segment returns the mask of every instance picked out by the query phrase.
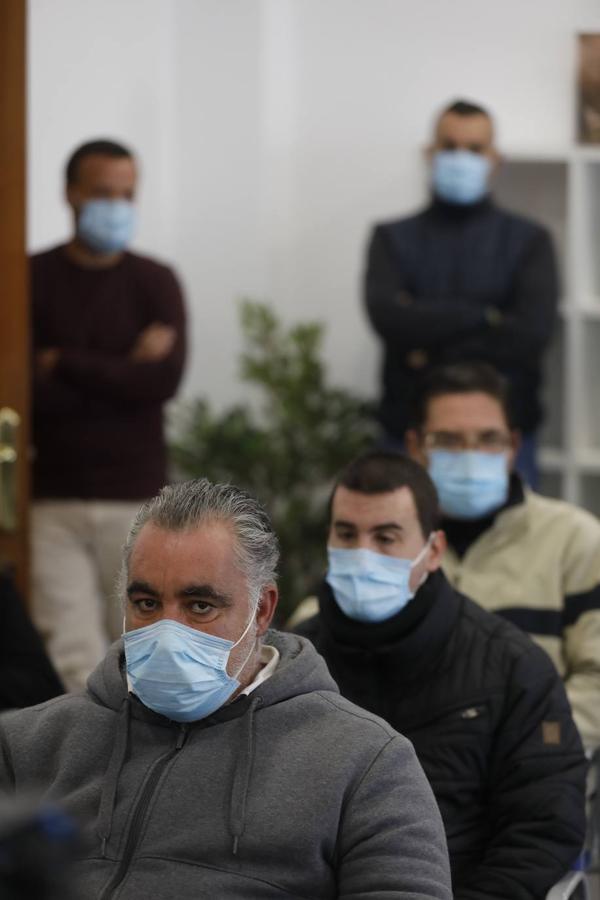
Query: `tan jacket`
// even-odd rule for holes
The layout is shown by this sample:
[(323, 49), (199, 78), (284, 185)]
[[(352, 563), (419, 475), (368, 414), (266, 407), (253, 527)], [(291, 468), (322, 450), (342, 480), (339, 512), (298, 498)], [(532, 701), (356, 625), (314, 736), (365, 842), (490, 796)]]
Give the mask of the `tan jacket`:
[(498, 612), (530, 633), (531, 637), (548, 652), (563, 677), (576, 722), (586, 747), (600, 746), (600, 522), (588, 512), (565, 502), (546, 498), (527, 491), (524, 502), (499, 514), (493, 525), (471, 545), (461, 560), (450, 547), (444, 559), (443, 568), (452, 585), (488, 610)]

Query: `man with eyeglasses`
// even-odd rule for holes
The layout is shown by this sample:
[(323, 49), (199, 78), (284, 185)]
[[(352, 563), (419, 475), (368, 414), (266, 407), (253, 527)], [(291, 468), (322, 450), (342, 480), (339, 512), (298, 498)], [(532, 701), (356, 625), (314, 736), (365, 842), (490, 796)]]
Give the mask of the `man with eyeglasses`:
[(443, 516), (442, 525), (449, 545), (443, 561), (444, 570), (452, 585), (484, 607), (525, 630), (550, 655), (563, 679), (581, 737), (588, 749), (600, 745), (600, 524), (595, 517), (574, 505), (541, 496), (525, 488), (514, 470), (520, 435), (512, 427), (505, 382), (489, 365), (479, 363), (445, 366), (427, 375), (415, 400), (412, 426), (406, 433), (407, 449), (414, 459), (426, 465), (438, 492)]

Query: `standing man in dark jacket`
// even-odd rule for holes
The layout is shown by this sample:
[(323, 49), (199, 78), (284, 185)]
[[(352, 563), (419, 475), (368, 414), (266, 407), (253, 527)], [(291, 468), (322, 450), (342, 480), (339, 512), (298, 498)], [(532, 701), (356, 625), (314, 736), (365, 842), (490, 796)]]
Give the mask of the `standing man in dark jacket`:
[(542, 355), (550, 339), (555, 317), (558, 289), (555, 258), (549, 233), (539, 224), (497, 208), (489, 194), (490, 179), (498, 163), (491, 117), (483, 108), (460, 100), (444, 110), (438, 120), (429, 152), (432, 198), (428, 207), (414, 216), (377, 225), (371, 235), (366, 272), (365, 299), (369, 319), (384, 345), (383, 394), (380, 411), (381, 423), (390, 442), (401, 444), (408, 421), (409, 395), (419, 374), (442, 362), (485, 360), (495, 365), (510, 381), (517, 426), (524, 436), (520, 467), (529, 481), (536, 480), (534, 435), (542, 417), (540, 397)]
[(355, 461), (341, 474), (332, 496), (329, 536), (329, 569), (318, 595), (319, 613), (296, 628), (312, 640), (325, 659), (344, 697), (385, 719), (411, 740), (440, 806), (448, 840), (455, 900), (482, 900), (497, 896), (520, 900), (542, 900), (553, 883), (559, 880), (578, 854), (585, 834), (584, 787), (586, 763), (561, 680), (547, 655), (514, 626), (486, 612), (451, 587), (440, 568), (445, 546), (445, 535), (437, 529), (438, 513), (436, 491), (426, 471), (413, 461), (397, 454), (372, 453)]
[(66, 196), (73, 214), (73, 236), (69, 242), (34, 256), (31, 262), (32, 316), (34, 355), (33, 432), (35, 451), (33, 474), (34, 503), (32, 511), (32, 614), (67, 689), (83, 688), (88, 674), (103, 656), (109, 642), (120, 635), (121, 613), (112, 595), (123, 541), (140, 501), (152, 495), (166, 482), (166, 451), (163, 433), (163, 405), (174, 393), (181, 377), (185, 349), (184, 310), (181, 290), (171, 268), (126, 249), (134, 234), (137, 169), (132, 153), (120, 144), (103, 140), (84, 144), (73, 153), (66, 167)]

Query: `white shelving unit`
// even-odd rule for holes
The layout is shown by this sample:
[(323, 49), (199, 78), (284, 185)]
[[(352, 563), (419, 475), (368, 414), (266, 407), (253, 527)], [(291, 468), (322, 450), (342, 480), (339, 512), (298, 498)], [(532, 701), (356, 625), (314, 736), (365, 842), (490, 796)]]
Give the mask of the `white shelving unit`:
[(561, 497), (584, 507), (600, 516), (600, 147), (572, 147), (550, 152), (518, 151), (508, 154), (496, 180), (494, 194), (500, 205), (536, 219), (548, 227), (554, 238), (559, 260), (563, 292), (557, 329), (546, 359), (545, 397), (546, 419), (541, 432), (540, 466), (542, 473), (541, 492), (550, 496)]

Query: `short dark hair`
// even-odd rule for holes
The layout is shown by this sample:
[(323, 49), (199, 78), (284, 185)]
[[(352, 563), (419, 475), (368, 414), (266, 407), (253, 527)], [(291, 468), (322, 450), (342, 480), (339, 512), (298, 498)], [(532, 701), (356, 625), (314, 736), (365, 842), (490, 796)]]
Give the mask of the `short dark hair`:
[(87, 157), (93, 155), (102, 155), (117, 158), (133, 158), (133, 154), (128, 148), (123, 145), (107, 139), (98, 139), (84, 143), (79, 146), (72, 154), (67, 162), (65, 169), (66, 185), (74, 184), (77, 180), (79, 172), (79, 166), (82, 160)]
[(436, 397), (452, 394), (484, 393), (495, 399), (501, 406), (509, 427), (514, 427), (507, 381), (499, 372), (487, 363), (479, 362), (466, 362), (442, 366), (431, 370), (416, 384), (413, 395), (410, 423), (413, 428), (421, 431), (426, 420), (430, 401)]
[(451, 113), (463, 116), (471, 116), (482, 115), (491, 120), (491, 114), (482, 106), (463, 99), (457, 99), (442, 110), (439, 119), (444, 115)]
[(388, 493), (407, 486), (412, 494), (422, 532), (425, 538), (438, 527), (440, 518), (439, 505), (436, 489), (427, 471), (419, 464), (403, 454), (397, 452), (372, 450), (354, 459), (342, 471), (338, 477), (331, 494), (329, 506), (329, 519), (331, 520), (334, 494), (339, 487), (365, 494), (379, 494)]

